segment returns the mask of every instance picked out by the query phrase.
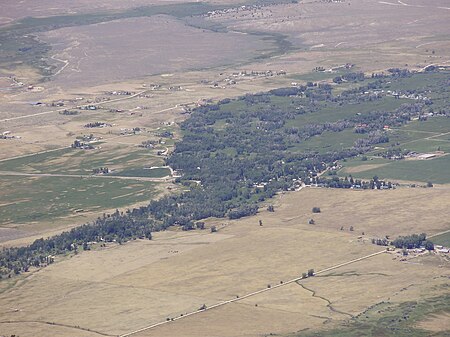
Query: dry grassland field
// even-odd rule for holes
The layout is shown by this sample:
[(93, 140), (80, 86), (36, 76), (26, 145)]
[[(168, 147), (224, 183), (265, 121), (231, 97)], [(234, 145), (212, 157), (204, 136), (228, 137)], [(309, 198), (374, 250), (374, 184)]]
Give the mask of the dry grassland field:
[[(149, 201), (203, 187), (200, 180), (177, 183), (181, 173), (166, 165), (185, 136), (193, 136), (181, 126), (196, 107), (283, 87), (331, 83), (336, 93), (367, 84), (370, 75), (395, 67), (429, 75), (427, 85), (443, 84), (429, 111), (444, 106), (450, 56), (450, 4), (448, 0), (304, 0), (200, 1), (166, 0), (77, 0), (33, 1), (3, 1), (0, 7), (0, 249), (29, 246), (34, 240), (50, 237), (117, 212), (149, 205)], [(19, 273), (9, 266), (9, 276), (0, 269), (0, 337), (45, 337), (52, 336), (221, 337), (402, 336), (450, 336), (450, 254), (436, 251), (404, 255), (401, 249), (386, 252), (386, 247), (373, 244), (371, 240), (423, 233), (436, 237), (435, 246), (448, 244), (450, 225), (449, 128), (448, 115), (412, 122), (387, 131), (390, 140), (364, 157), (358, 156), (338, 163), (339, 169), (327, 169), (318, 175), (371, 180), (375, 176), (403, 184), (390, 190), (359, 190), (309, 187), (303, 182), (296, 191), (278, 192), (274, 198), (260, 201), (258, 214), (236, 220), (207, 217), (204, 228), (186, 231), (175, 225), (163, 231), (152, 231), (152, 241), (139, 238), (126, 242), (90, 242), (88, 247), (66, 246), (63, 254), (43, 257), (56, 263)], [(353, 145), (360, 136), (351, 128), (341, 132), (327, 131), (298, 143), (295, 155), (313, 151), (320, 153)], [(360, 112), (358, 103), (336, 112), (325, 102), (322, 115), (305, 115), (287, 122), (297, 129), (312, 123), (334, 122), (339, 117), (352, 118)], [(440, 152), (433, 160), (394, 161), (377, 157), (377, 153), (398, 144), (418, 153)], [(366, 80), (335, 87), (333, 77), (351, 72), (365, 72)], [(412, 100), (384, 96), (379, 109), (396, 109)], [(397, 90), (415, 90), (423, 84), (413, 80)], [(425, 72), (429, 65), (440, 67), (440, 72)], [(421, 186), (432, 181), (434, 188), (406, 187), (413, 185)], [(311, 268), (316, 276), (301, 278)], [(78, 141), (87, 148), (72, 148)], [(269, 204), (275, 206), (275, 212), (266, 211)], [(320, 207), (321, 213), (312, 213), (312, 207)]]
[[(316, 272), (386, 249), (370, 244), (369, 240), (382, 234), (393, 235), (422, 231), (432, 234), (449, 228), (449, 221), (446, 201), (450, 198), (449, 189), (377, 191), (352, 191), (316, 189), (306, 189), (277, 196), (275, 200), (277, 209), (275, 213), (263, 211), (257, 216), (234, 221), (208, 220), (207, 225), (217, 224), (218, 233), (206, 231), (185, 232), (171, 231), (156, 233), (153, 241), (134, 241), (123, 246), (111, 245), (65, 259), (44, 269), (26, 274), (11, 282), (4, 282), (0, 300), (2, 307), (0, 328), (3, 333), (32, 337), (37, 330), (41, 335), (90, 336), (88, 330), (107, 335), (119, 335), (197, 310), (204, 304), (209, 306), (294, 279), (312, 267)], [(138, 333), (135, 336), (261, 336), (271, 333), (282, 334), (300, 330), (333, 327), (363, 312), (366, 308), (381, 302), (399, 303), (444, 294), (449, 275), (448, 261), (431, 253), (402, 262), (395, 253), (383, 253), (376, 256), (325, 272), (312, 278), (292, 283)], [(312, 217), (311, 208), (319, 204), (323, 212), (314, 215), (316, 225), (308, 225), (308, 219)], [(260, 218), (264, 226), (257, 225)], [(356, 229), (351, 233), (348, 226)]]
[(99, 84), (109, 81), (118, 81), (158, 73), (168, 73), (187, 69), (206, 68), (228, 64), (232, 62), (241, 62), (261, 53), (263, 49), (268, 49), (270, 45), (246, 35), (238, 34), (217, 33), (187, 26), (182, 22), (167, 16), (154, 16), (149, 18), (125, 19), (98, 24), (71, 28), (65, 28), (49, 32), (39, 37), (44, 41), (54, 46), (55, 53), (52, 57), (56, 60), (62, 60), (58, 66), (63, 70), (55, 76), (54, 85), (61, 85), (65, 90), (73, 86), (82, 86)]

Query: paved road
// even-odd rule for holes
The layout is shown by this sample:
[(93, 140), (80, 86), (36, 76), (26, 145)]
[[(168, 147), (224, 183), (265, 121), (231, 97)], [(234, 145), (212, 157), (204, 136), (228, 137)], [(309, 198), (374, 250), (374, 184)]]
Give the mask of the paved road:
[[(152, 324), (144, 327), (119, 336), (120, 337), (127, 337), (165, 324), (194, 315), (202, 313), (202, 312), (226, 305), (231, 303), (240, 301), (249, 297), (257, 295), (266, 292), (271, 291), (278, 288), (298, 281), (302, 279), (302, 277), (297, 277), (281, 284), (278, 284), (271, 287), (258, 290), (239, 297), (217, 303), (206, 308), (207, 309), (192, 311), (194, 312), (187, 313), (182, 316), (175, 317), (168, 321), (167, 320)], [(342, 263), (326, 268), (315, 273), (316, 275), (354, 263), (379, 255), (386, 252), (384, 248), (383, 250), (378, 252), (374, 253), (355, 259)]]

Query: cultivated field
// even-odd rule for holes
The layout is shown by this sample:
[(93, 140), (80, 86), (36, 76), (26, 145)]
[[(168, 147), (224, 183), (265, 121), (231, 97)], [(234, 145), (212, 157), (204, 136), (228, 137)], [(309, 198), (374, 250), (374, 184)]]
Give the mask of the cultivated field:
[[(450, 183), (450, 176), (447, 169), (450, 164), (450, 158), (448, 154), (450, 150), (450, 120), (445, 117), (435, 117), (423, 122), (413, 121), (402, 127), (397, 129), (390, 130), (388, 134), (389, 138), (389, 142), (385, 144), (380, 144), (371, 154), (376, 154), (386, 150), (394, 146), (403, 150), (414, 151), (418, 153), (424, 153), (437, 154), (436, 157), (424, 160), (416, 159), (390, 160), (373, 156), (369, 156), (368, 161), (361, 161), (360, 157), (342, 162), (343, 168), (339, 172), (340, 175), (351, 175), (358, 178), (370, 179), (375, 176), (385, 179), (397, 181), (426, 182), (431, 182), (441, 184), (445, 184)], [(321, 142), (327, 144), (327, 139), (320, 139)]]
[[(283, 194), (275, 199), (275, 214), (263, 211), (257, 216), (227, 222), (211, 219), (206, 224), (218, 226), (219, 232), (200, 231), (188, 232), (169, 231), (155, 234), (152, 241), (134, 241), (122, 246), (111, 245), (82, 253), (10, 282), (5, 281), (0, 299), (2, 306), (1, 332), (23, 336), (35, 336), (37, 325), (42, 336), (57, 333), (61, 336), (90, 335), (85, 329), (108, 335), (125, 334), (134, 330), (197, 310), (204, 304), (208, 306), (276, 285), (300, 276), (310, 268), (314, 268), (316, 272), (384, 249), (369, 242), (370, 237), (393, 236), (423, 231), (432, 234), (449, 228), (446, 200), (450, 197), (448, 188), (437, 189), (402, 189), (387, 191), (364, 191), (309, 189)], [(240, 335), (255, 336), (271, 333), (286, 333), (307, 329), (330, 328), (364, 311), (367, 307), (384, 301), (395, 304), (441, 294), (449, 272), (447, 261), (431, 255), (401, 263), (394, 255), (384, 253), (376, 256), (293, 283), (141, 332), (135, 336), (235, 336), (238, 331)], [(320, 206), (322, 213), (312, 215), (312, 206)], [(307, 224), (312, 216), (317, 225)], [(260, 218), (264, 226), (257, 225)]]

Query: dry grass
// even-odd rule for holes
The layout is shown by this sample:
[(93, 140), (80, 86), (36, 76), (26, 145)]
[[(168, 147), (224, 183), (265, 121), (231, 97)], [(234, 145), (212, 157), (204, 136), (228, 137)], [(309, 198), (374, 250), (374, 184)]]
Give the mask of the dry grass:
[(431, 315), (425, 320), (419, 323), (418, 326), (419, 328), (433, 332), (450, 331), (450, 313), (446, 312), (442, 312), (444, 313), (440, 313)]
[(41, 38), (55, 48), (54, 52), (57, 59), (67, 60), (70, 64), (53, 79), (54, 85), (62, 85), (66, 88), (89, 86), (115, 81), (122, 81), (148, 74), (168, 73), (190, 69), (216, 67), (222, 65), (244, 61), (257, 55), (258, 50), (269, 48), (270, 44), (246, 35), (238, 35), (226, 33), (216, 33), (187, 26), (180, 21), (168, 16), (159, 15), (147, 18), (123, 19), (100, 24), (58, 29), (43, 34)]
[[(196, 310), (203, 304), (209, 305), (289, 280), (312, 268), (317, 271), (383, 249), (358, 239), (360, 230), (365, 230), (367, 238), (378, 232), (388, 232), (393, 235), (422, 231), (432, 233), (448, 227), (448, 223), (442, 210), (450, 192), (446, 189), (406, 189), (390, 191), (357, 191), (314, 189), (307, 189), (300, 192), (287, 193), (277, 198), (276, 213), (263, 212), (256, 216), (228, 222), (223, 226), (220, 220), (208, 219), (208, 225), (216, 224), (220, 228), (218, 234), (207, 231), (185, 232), (170, 231), (155, 234), (153, 241), (135, 241), (122, 246), (112, 246), (83, 253), (36, 272), (17, 285), (5, 290), (0, 296), (3, 320), (48, 321), (80, 327), (114, 335), (128, 332), (141, 327)], [(369, 306), (384, 300), (398, 302), (440, 292), (439, 287), (449, 275), (448, 263), (431, 256), (403, 263), (386, 253), (376, 257), (337, 269), (303, 281), (299, 285), (294, 283), (141, 333), (137, 336), (233, 336), (237, 335), (256, 336), (266, 333), (286, 333), (302, 329), (329, 326), (362, 312)], [(340, 231), (336, 223), (354, 224), (356, 232)], [(42, 335), (54, 333), (55, 326), (45, 325)], [(15, 333), (25, 334), (28, 328), (15, 326)], [(312, 206), (321, 206), (322, 213), (312, 215)], [(61, 331), (60, 336), (73, 336), (74, 331)], [(306, 224), (310, 217), (316, 218), (316, 225)], [(421, 207), (428, 210), (430, 216), (423, 216)], [(398, 205), (403, 205), (403, 210), (394, 211)], [(263, 220), (263, 226), (258, 226), (259, 219)], [(393, 212), (379, 211), (393, 208)]]
[[(310, 218), (314, 218), (316, 225), (310, 227), (313, 231), (320, 230), (333, 232), (339, 230), (342, 225), (345, 232), (349, 232), (350, 225), (354, 227), (353, 236), (359, 236), (364, 231), (367, 237), (378, 237), (404, 235), (421, 232), (425, 232), (429, 235), (446, 230), (450, 227), (450, 221), (448, 217), (448, 201), (450, 197), (450, 190), (447, 186), (432, 188), (418, 188), (412, 189), (404, 188), (388, 191), (365, 191), (330, 189), (311, 189), (307, 191), (309, 197), (301, 200), (301, 209), (305, 209), (304, 213), (295, 208), (299, 201), (295, 194), (284, 194), (281, 199), (280, 210), (284, 216), (280, 219), (287, 223), (305, 222)], [(316, 206), (321, 208), (321, 213), (313, 214), (309, 211)], [(267, 216), (277, 217), (276, 213)]]

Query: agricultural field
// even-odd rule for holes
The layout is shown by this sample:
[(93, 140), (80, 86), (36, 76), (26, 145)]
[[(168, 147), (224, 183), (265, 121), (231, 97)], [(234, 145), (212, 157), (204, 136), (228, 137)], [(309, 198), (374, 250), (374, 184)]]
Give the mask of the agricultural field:
[[(426, 304), (430, 299), (445, 293), (449, 262), (431, 254), (403, 262), (394, 254), (383, 253), (351, 264), (319, 273), (314, 277), (276, 287), (313, 268), (316, 272), (386, 249), (370, 243), (370, 238), (385, 235), (402, 235), (425, 230), (429, 235), (448, 229), (449, 223), (445, 211), (449, 194), (448, 189), (373, 191), (310, 189), (282, 194), (274, 198), (275, 212), (260, 211), (257, 216), (231, 221), (208, 219), (206, 227), (217, 226), (218, 232), (211, 234), (209, 230), (188, 232), (170, 231), (155, 233), (152, 241), (138, 240), (122, 246), (111, 244), (67, 258), (41, 270), (25, 273), (16, 280), (3, 282), (0, 298), (2, 313), (1, 332), (31, 337), (36, 330), (45, 335), (56, 333), (62, 336), (106, 334), (111, 335), (124, 334), (171, 318), (181, 318), (135, 334), (137, 336), (235, 336), (237, 331), (248, 336), (258, 336), (271, 333), (282, 335), (301, 330), (339, 328), (340, 323), (358, 321), (365, 317), (367, 307), (373, 307), (395, 316), (400, 314), (387, 307), (399, 307), (412, 300)], [(204, 304), (208, 307), (225, 300), (237, 301), (186, 317), (180, 316), (198, 309)], [(448, 301), (435, 306), (435, 310), (448, 310)], [(242, 299), (245, 294), (264, 289), (270, 290)], [(311, 214), (312, 206), (321, 206), (321, 214)], [(316, 220), (315, 225), (307, 224), (311, 216)], [(380, 317), (373, 308), (374, 319)], [(433, 315), (433, 309), (426, 311)]]
[(370, 179), (375, 176), (384, 179), (399, 181), (420, 182), (425, 183), (429, 182), (439, 184), (446, 184), (450, 183), (450, 178), (447, 170), (450, 164), (450, 158), (448, 155), (443, 157), (424, 161), (402, 161), (385, 163), (379, 166), (371, 166), (371, 164), (355, 166), (348, 170), (344, 169), (339, 173), (342, 175), (346, 175), (350, 174), (356, 178), (361, 178)]
[(130, 146), (126, 144), (115, 144), (113, 143), (103, 144), (100, 141), (97, 145), (101, 148), (89, 150), (67, 148), (55, 151), (3, 161), (0, 162), (0, 171), (34, 174), (57, 174), (80, 175), (93, 175), (93, 169), (101, 167), (108, 167), (114, 175), (121, 176), (123, 175), (130, 176), (130, 170), (136, 170), (140, 169), (138, 177), (147, 177), (151, 178), (158, 177), (170, 176), (170, 172), (168, 169), (152, 170), (150, 168), (164, 165), (162, 157), (156, 155), (156, 150), (143, 149), (136, 146), (135, 149), (130, 149)]
[[(361, 156), (341, 163), (343, 167), (339, 172), (340, 175), (346, 175), (351, 174), (353, 177), (371, 179), (374, 175), (384, 179), (389, 179), (399, 181), (426, 182), (431, 182), (439, 184), (446, 184), (450, 183), (450, 176), (447, 169), (450, 164), (450, 158), (448, 154), (450, 150), (450, 140), (447, 138), (450, 133), (450, 120), (445, 117), (435, 117), (425, 121), (414, 121), (398, 129), (394, 129), (388, 132), (389, 138), (389, 142), (382, 145), (372, 152), (373, 156), (368, 156), (368, 161), (361, 161)], [(431, 159), (421, 160), (390, 160), (376, 157), (377, 154), (390, 148), (393, 147), (408, 151), (413, 151), (419, 153), (435, 153), (440, 151), (444, 154)]]
[(0, 206), (1, 230), (9, 234), (4, 237), (2, 235), (2, 241), (64, 229), (64, 226), (71, 227), (75, 224), (86, 222), (105, 212), (110, 212), (116, 209), (131, 205), (141, 204), (163, 193), (159, 183), (132, 178), (117, 177), (117, 179), (102, 177), (54, 176), (13, 176), (2, 176), (0, 183), (3, 192), (0, 198)]
[(435, 236), (432, 240), (434, 244), (442, 245), (446, 247), (449, 247), (450, 245), (450, 235), (449, 233), (446, 233)]

